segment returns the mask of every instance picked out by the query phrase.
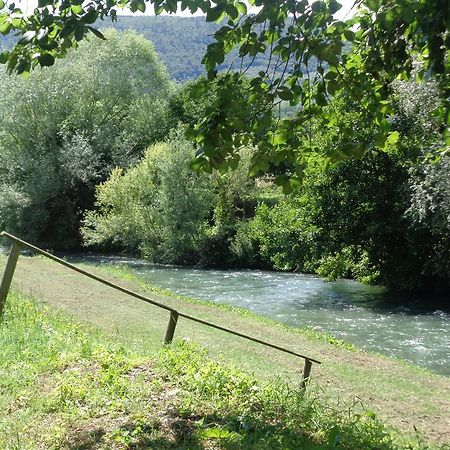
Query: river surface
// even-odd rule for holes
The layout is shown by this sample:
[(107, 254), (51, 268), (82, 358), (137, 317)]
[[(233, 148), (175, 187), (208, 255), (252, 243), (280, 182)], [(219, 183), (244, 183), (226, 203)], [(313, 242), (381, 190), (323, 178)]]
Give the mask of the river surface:
[(254, 270), (207, 270), (191, 268), (153, 265), (140, 260), (118, 257), (84, 257), (82, 261), (94, 264), (125, 265), (144, 280), (156, 286), (187, 296), (245, 308), (253, 312), (294, 327), (308, 327), (328, 333), (339, 339), (352, 343), (361, 348), (405, 360), (444, 375), (450, 376), (450, 312), (442, 309), (427, 298), (401, 298), (386, 293), (384, 289), (346, 280), (329, 283), (311, 275)]

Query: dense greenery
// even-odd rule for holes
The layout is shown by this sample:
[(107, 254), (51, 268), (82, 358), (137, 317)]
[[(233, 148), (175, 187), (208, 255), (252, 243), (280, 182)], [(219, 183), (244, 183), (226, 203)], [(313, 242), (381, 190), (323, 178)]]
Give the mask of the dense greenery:
[[(232, 265), (228, 239), (233, 237), (237, 225), (236, 212), (253, 182), (246, 179), (245, 164), (242, 164), (240, 170), (223, 177), (212, 175), (208, 177), (196, 175), (190, 168), (189, 163), (194, 156), (192, 145), (178, 133), (171, 136), (166, 142), (154, 145), (148, 149), (139, 164), (125, 172), (121, 169), (114, 170), (108, 181), (97, 187), (97, 210), (87, 213), (84, 223), (83, 233), (87, 244), (119, 244), (120, 247), (132, 252), (140, 252), (142, 256), (156, 262), (181, 264)], [(248, 152), (241, 152), (248, 162), (249, 157)]]
[[(103, 39), (104, 35), (92, 26), (97, 20), (107, 17), (117, 18), (117, 7), (144, 12), (148, 6), (153, 6), (156, 14), (177, 12), (179, 6), (194, 13), (200, 10), (206, 15), (206, 21), (220, 23), (221, 27), (214, 33), (214, 41), (208, 45), (203, 61), (208, 77), (197, 89), (196, 96), (205, 93), (227, 57), (238, 49), (238, 57), (231, 61), (231, 68), (220, 81), (214, 105), (189, 133), (197, 148), (196, 169), (231, 168), (235, 165), (239, 149), (251, 143), (255, 147), (251, 167), (251, 173), (267, 172), (271, 164), (291, 163), (285, 177), (278, 180), (289, 191), (302, 176), (303, 159), (312, 151), (321, 151), (321, 147), (311, 146), (310, 133), (312, 122), (319, 118), (328, 127), (338, 126), (345, 141), (339, 152), (343, 157), (375, 148), (383, 148), (391, 136), (389, 119), (392, 113), (390, 85), (395, 79), (409, 79), (413, 73), (414, 61), (420, 60), (422, 67), (417, 76), (431, 75), (436, 77), (439, 92), (444, 102), (437, 110), (443, 123), (442, 132), (448, 139), (449, 104), (448, 99), (449, 34), (445, 0), (428, 0), (392, 2), (388, 0), (357, 0), (355, 15), (346, 21), (337, 20), (335, 14), (342, 7), (336, 0), (316, 1), (310, 4), (306, 1), (274, 3), (266, 0), (252, 0), (249, 5), (256, 7), (255, 13), (248, 14), (246, 3), (234, 0), (223, 0), (214, 5), (207, 0), (129, 0), (93, 1), (86, 4), (57, 3), (53, 0), (41, 0), (30, 16), (26, 16), (15, 4), (0, 3), (0, 33), (6, 34), (15, 29), (22, 37), (14, 48), (1, 54), (0, 62), (6, 63), (10, 72), (27, 73), (34, 67), (54, 65), (55, 57), (62, 57), (90, 32)], [(375, 127), (376, 133), (371, 140), (354, 143), (352, 127), (341, 126), (338, 114), (324, 108), (338, 94), (342, 94), (358, 103), (361, 118)], [(251, 110), (239, 108), (239, 100), (232, 94), (237, 86), (243, 86), (252, 61), (262, 55), (268, 55), (266, 68), (253, 77), (246, 90), (249, 103), (258, 107)], [(283, 101), (289, 101), (292, 106), (300, 106), (290, 118), (281, 118), (271, 112)]]
[[(360, 103), (339, 95), (322, 112), (338, 114), (340, 121), (331, 126), (318, 117), (309, 123), (308, 146), (321, 148), (321, 155), (311, 152), (301, 162), (267, 163), (265, 178), (258, 177), (253, 168), (256, 149), (248, 143), (233, 159), (232, 170), (198, 175), (188, 166), (198, 153), (183, 131), (193, 129), (216, 107), (225, 74), (206, 86), (204, 78), (174, 88), (147, 41), (129, 32), (120, 37), (109, 31), (108, 40), (85, 43), (53, 69), (36, 71), (26, 80), (4, 77), (0, 142), (3, 157), (0, 212), (1, 226), (36, 241), (58, 247), (77, 244), (80, 221), (84, 217), (82, 235), (86, 244), (139, 254), (154, 262), (226, 267), (260, 267), (316, 273), (328, 278), (350, 277), (399, 289), (430, 289), (446, 292), (450, 286), (448, 160), (436, 158), (442, 147), (441, 119), (433, 113), (440, 104), (438, 85), (434, 82), (421, 83), (398, 81), (393, 84), (391, 134), (380, 151), (376, 146), (361, 160), (366, 143), (379, 139), (377, 127), (366, 121)], [(259, 108), (248, 101), (247, 90), (251, 83), (247, 80), (229, 93), (241, 113), (252, 114)], [(286, 172), (302, 169), (302, 182), (293, 193)], [(353, 139), (350, 146), (341, 128), (350, 129)], [(124, 60), (129, 70), (123, 71)], [(205, 93), (197, 99), (199, 90)]]
[[(262, 267), (316, 273), (330, 279), (349, 277), (402, 290), (430, 289), (439, 292), (450, 289), (449, 254), (449, 221), (448, 162), (446, 158), (435, 160), (441, 146), (440, 121), (431, 115), (439, 101), (435, 83), (398, 82), (395, 88), (397, 95), (393, 138), (386, 143), (383, 151), (373, 151), (363, 158), (353, 157), (327, 167), (328, 157), (311, 156), (303, 167), (303, 184), (292, 194), (284, 198), (276, 180), (286, 175), (275, 166), (269, 169), (270, 177), (245, 179), (253, 152), (251, 148), (242, 153), (239, 169), (228, 173), (197, 176), (186, 168), (195, 151), (187, 140), (174, 133), (166, 142), (150, 149), (139, 165), (124, 174), (120, 171), (114, 172), (110, 180), (97, 189), (98, 211), (87, 213), (84, 230), (87, 243), (117, 243), (154, 261), (166, 263), (198, 264), (223, 267)], [(193, 101), (190, 94), (197, 83), (189, 83), (171, 99), (170, 106), (172, 123), (178, 122), (180, 127), (195, 124), (214, 101), (213, 92), (202, 101)], [(376, 135), (376, 130), (363, 122), (358, 107), (346, 99), (337, 99), (331, 107), (340, 113), (341, 123), (353, 128), (355, 145)], [(326, 156), (343, 146), (340, 127), (326, 128), (317, 120), (311, 131), (311, 140), (322, 147)]]
[[(312, 158), (305, 169), (304, 182), (298, 194), (285, 199), (273, 208), (263, 205), (258, 208), (255, 218), (250, 224), (250, 237), (256, 242), (262, 256), (277, 269), (315, 272), (331, 279), (342, 277), (354, 277), (363, 281), (383, 284), (396, 289), (413, 289), (448, 290), (450, 286), (448, 266), (449, 260), (448, 183), (447, 158), (433, 162), (436, 150), (441, 145), (437, 122), (432, 118), (433, 105), (437, 100), (434, 84), (417, 85), (413, 83), (399, 83), (396, 88), (402, 96), (398, 102), (394, 126), (400, 135), (398, 141), (390, 143), (383, 152), (373, 152), (360, 159), (350, 158), (323, 171), (324, 159)], [(363, 125), (349, 103), (334, 104), (341, 109), (341, 120), (354, 124), (355, 140), (364, 139), (373, 131)], [(316, 138), (326, 151), (334, 151), (339, 138), (332, 130), (323, 130), (319, 125)]]
[(95, 185), (105, 179), (115, 166), (126, 167), (136, 162), (149, 144), (162, 138), (167, 130), (167, 99), (173, 88), (164, 66), (159, 62), (152, 45), (143, 38), (131, 32), (119, 35), (112, 31), (107, 33), (107, 41), (86, 42), (51, 71), (45, 68), (33, 72), (27, 80), (2, 74), (0, 80), (0, 154), (3, 162), (0, 168), (0, 228), (13, 231), (27, 238), (59, 246), (74, 245), (78, 234), (79, 220), (84, 210), (93, 206)]

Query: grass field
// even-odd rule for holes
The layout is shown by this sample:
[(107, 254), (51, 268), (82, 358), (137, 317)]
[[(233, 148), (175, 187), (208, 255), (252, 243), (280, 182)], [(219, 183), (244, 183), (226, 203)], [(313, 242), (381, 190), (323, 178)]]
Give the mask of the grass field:
[[(341, 416), (346, 412), (348, 419), (357, 417), (378, 423), (378, 418), (385, 423), (395, 426), (404, 433), (412, 435), (418, 429), (418, 437), (412, 438), (417, 447), (420, 440), (443, 444), (450, 441), (450, 384), (448, 379), (394, 360), (363, 352), (296, 330), (287, 328), (239, 311), (167, 295), (142, 285), (121, 269), (108, 269), (104, 274), (123, 284), (188, 313), (257, 336), (319, 359), (324, 363), (313, 367), (313, 383), (308, 389), (320, 410), (338, 411)], [(100, 327), (105, 336), (116, 341), (141, 358), (152, 358), (159, 352), (168, 318), (168, 313), (108, 289), (41, 258), (20, 258), (14, 284), (22, 291), (40, 298), (46, 303), (69, 312), (72, 316)], [(287, 379), (293, 390), (297, 389), (302, 363), (297, 359), (223, 333), (180, 320), (176, 336), (207, 349), (212, 360), (221, 361), (217, 368), (232, 366), (251, 374), (251, 378), (265, 384), (270, 379), (279, 378), (283, 384)], [(321, 431), (311, 430), (306, 433), (313, 444), (330, 445), (331, 431), (336, 425), (322, 426)], [(385, 448), (396, 448), (392, 442)], [(234, 429), (222, 432), (238, 432)]]

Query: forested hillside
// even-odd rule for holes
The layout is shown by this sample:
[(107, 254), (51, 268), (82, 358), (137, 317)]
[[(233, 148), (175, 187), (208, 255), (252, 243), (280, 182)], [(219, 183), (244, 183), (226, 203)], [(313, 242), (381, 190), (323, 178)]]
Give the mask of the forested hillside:
[[(179, 81), (183, 81), (196, 78), (205, 72), (201, 62), (207, 46), (212, 41), (211, 36), (220, 25), (205, 22), (204, 17), (183, 17), (171, 16), (145, 17), (120, 16), (117, 22), (112, 23), (113, 27), (119, 30), (132, 29), (143, 35), (153, 43), (158, 54), (167, 67), (171, 77)], [(109, 26), (112, 24), (104, 22)]]
[[(120, 16), (117, 22), (112, 23), (113, 27), (118, 30), (132, 29), (141, 34), (154, 44), (157, 53), (168, 69), (170, 76), (177, 81), (184, 81), (196, 78), (205, 73), (204, 67), (201, 62), (207, 47), (213, 40), (212, 36), (223, 24), (206, 22), (204, 17), (153, 16), (136, 17), (132, 16)], [(231, 66), (235, 70), (241, 70), (241, 62), (244, 69), (250, 66), (247, 72), (247, 76), (253, 76), (266, 69), (269, 62), (269, 56), (258, 54), (255, 59), (248, 57), (241, 60), (235, 50), (218, 68), (223, 71)], [(278, 68), (276, 72), (281, 74), (283, 68)], [(106, 26), (99, 22), (99, 27)]]
[[(120, 31), (133, 30), (142, 35), (153, 43), (157, 53), (162, 61), (167, 67), (170, 77), (180, 82), (196, 78), (206, 72), (201, 62), (206, 50), (207, 45), (212, 42), (212, 35), (222, 25), (205, 21), (204, 17), (153, 16), (119, 16), (116, 23), (109, 20), (96, 22), (100, 29), (112, 27)], [(252, 63), (248, 75), (256, 74), (267, 67), (268, 57), (258, 56)], [(0, 36), (0, 49), (10, 48), (16, 39), (13, 35)], [(240, 68), (240, 60), (236, 61), (236, 53), (233, 53), (220, 68), (225, 70), (234, 61), (236, 70)], [(247, 60), (247, 65), (251, 61)]]

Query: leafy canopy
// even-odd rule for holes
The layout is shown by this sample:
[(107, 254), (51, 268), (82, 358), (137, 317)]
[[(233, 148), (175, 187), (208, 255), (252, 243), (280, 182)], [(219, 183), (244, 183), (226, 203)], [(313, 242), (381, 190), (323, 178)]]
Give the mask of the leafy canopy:
[[(302, 174), (302, 157), (315, 149), (310, 138), (312, 121), (317, 120), (329, 127), (340, 126), (338, 114), (324, 108), (338, 92), (358, 101), (363, 119), (375, 124), (378, 132), (372, 141), (359, 143), (354, 140), (350, 129), (342, 126), (340, 132), (345, 142), (336, 153), (358, 157), (368, 149), (383, 148), (388, 140), (391, 144), (397, 137), (389, 132), (389, 116), (393, 110), (389, 99), (390, 83), (396, 79), (408, 79), (416, 61), (419, 67), (418, 77), (433, 76), (437, 78), (443, 103), (438, 111), (448, 140), (449, 107), (448, 52), (450, 39), (448, 30), (449, 14), (447, 0), (356, 0), (357, 13), (351, 18), (342, 22), (334, 17), (341, 6), (336, 0), (318, 0), (310, 3), (306, 0), (249, 0), (248, 4), (238, 0), (85, 0), (40, 0), (32, 15), (27, 17), (12, 2), (9, 6), (0, 0), (0, 32), (5, 34), (16, 30), (21, 37), (15, 48), (0, 55), (0, 61), (7, 64), (10, 72), (27, 73), (34, 65), (49, 66), (91, 32), (103, 40), (103, 36), (94, 26), (97, 20), (110, 16), (115, 20), (118, 7), (144, 12), (151, 4), (157, 13), (175, 13), (178, 9), (204, 13), (208, 21), (221, 24), (203, 59), (208, 77), (193, 93), (201, 97), (217, 74), (217, 67), (223, 63), (232, 50), (238, 49), (238, 57), (231, 64), (231, 68), (219, 82), (219, 94), (200, 124), (190, 130), (189, 138), (195, 141), (198, 149), (194, 163), (195, 168), (210, 171), (215, 168), (225, 170), (236, 166), (239, 148), (252, 142), (258, 145), (251, 168), (252, 175), (268, 171), (270, 167), (288, 161), (294, 169), (276, 181), (288, 192)], [(263, 53), (269, 54), (267, 67), (252, 79), (246, 90), (249, 108), (235, 106), (242, 100), (235, 95), (235, 87), (244, 83), (245, 75), (254, 58)], [(288, 118), (281, 117), (275, 111), (284, 102), (295, 108), (295, 114)], [(247, 6), (252, 5), (257, 12), (250, 14)]]

